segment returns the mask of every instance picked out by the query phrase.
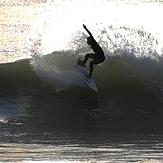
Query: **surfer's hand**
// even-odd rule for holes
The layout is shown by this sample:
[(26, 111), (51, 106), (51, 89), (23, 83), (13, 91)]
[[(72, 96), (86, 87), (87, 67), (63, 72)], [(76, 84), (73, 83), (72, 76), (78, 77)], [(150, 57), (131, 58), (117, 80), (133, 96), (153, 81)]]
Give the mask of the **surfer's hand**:
[(86, 30), (86, 27), (83, 23), (83, 26)]
[(83, 23), (84, 30), (85, 29), (87, 31), (91, 38), (92, 37), (93, 37), (91, 33)]

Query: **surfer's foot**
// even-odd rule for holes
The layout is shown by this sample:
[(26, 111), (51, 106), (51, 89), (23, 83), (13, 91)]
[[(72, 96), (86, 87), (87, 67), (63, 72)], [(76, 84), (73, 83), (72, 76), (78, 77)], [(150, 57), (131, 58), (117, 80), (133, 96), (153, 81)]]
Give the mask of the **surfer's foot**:
[(92, 76), (91, 75), (87, 75), (86, 78), (91, 79)]

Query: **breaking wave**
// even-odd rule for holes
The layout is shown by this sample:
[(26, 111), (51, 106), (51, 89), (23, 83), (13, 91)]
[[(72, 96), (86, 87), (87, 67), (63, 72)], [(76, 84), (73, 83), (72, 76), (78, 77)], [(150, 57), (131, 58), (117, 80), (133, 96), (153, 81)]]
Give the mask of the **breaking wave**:
[[(43, 5), (39, 14), (39, 18), (31, 28), (30, 35), (28, 35), (28, 44), (30, 41), (30, 46), (28, 46), (28, 51), (31, 55), (30, 65), (42, 81), (51, 85), (57, 92), (64, 91), (74, 86), (85, 87), (85, 85), (75, 67), (76, 61), (79, 57), (84, 57), (85, 54), (91, 52), (90, 48), (86, 43), (87, 34), (83, 28), (82, 24), (85, 24), (90, 30), (97, 41), (103, 48), (106, 58), (105, 62), (95, 67), (93, 76), (100, 90), (108, 90), (113, 87), (125, 91), (129, 88), (133, 91), (139, 87), (138, 95), (145, 86), (149, 92), (154, 92), (160, 101), (162, 101), (163, 95), (163, 80), (162, 76), (163, 68), (162, 64), (163, 44), (162, 32), (163, 26), (161, 22), (163, 13), (162, 3), (134, 2), (126, 2), (118, 1), (114, 2), (110, 1), (91, 1), (67, 1), (51, 2), (49, 1)], [(22, 53), (25, 59), (30, 57), (27, 57)]]

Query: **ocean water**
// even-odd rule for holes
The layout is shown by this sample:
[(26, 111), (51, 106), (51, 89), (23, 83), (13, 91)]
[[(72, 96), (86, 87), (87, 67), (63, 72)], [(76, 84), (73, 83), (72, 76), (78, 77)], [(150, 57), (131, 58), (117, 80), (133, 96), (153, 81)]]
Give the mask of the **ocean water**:
[[(17, 1), (7, 0), (1, 2), (0, 23), (0, 32), (2, 37), (0, 39), (0, 162), (116, 162), (163, 162), (163, 38), (162, 25), (163, 5), (161, 1), (111, 1), (103, 0), (95, 1), (91, 0), (65, 1)], [(93, 77), (96, 82), (99, 91), (95, 92), (86, 85), (75, 67), (77, 59), (92, 51), (86, 42), (87, 34), (83, 28), (83, 24), (87, 25), (95, 38), (104, 50), (106, 58), (105, 62), (99, 65), (95, 66)]]

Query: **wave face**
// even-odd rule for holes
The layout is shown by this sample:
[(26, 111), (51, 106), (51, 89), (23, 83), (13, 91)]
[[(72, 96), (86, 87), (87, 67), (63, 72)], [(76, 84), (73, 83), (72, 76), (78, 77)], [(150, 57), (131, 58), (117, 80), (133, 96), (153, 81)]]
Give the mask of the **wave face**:
[[(147, 94), (152, 92), (157, 97), (159, 101), (163, 100), (163, 82), (162, 74), (163, 70), (162, 63), (163, 46), (162, 29), (161, 16), (163, 13), (163, 8), (161, 3), (135, 2), (124, 2), (118, 1), (114, 2), (110, 1), (100, 1), (96, 2), (92, 1), (69, 1), (51, 2), (49, 1), (43, 4), (34, 4), (35, 12), (30, 13), (37, 16), (31, 19), (32, 15), (23, 18), (31, 21), (27, 22), (19, 17), (19, 21), (24, 23), (19, 34), (25, 41), (23, 44), (17, 44), (12, 39), (10, 40), (9, 53), (5, 56), (5, 45), (1, 53), (3, 57), (2, 61), (6, 63), (21, 59), (27, 59), (33, 57), (30, 61), (30, 65), (42, 81), (51, 86), (57, 92), (64, 91), (75, 86), (82, 87), (86, 87), (75, 67), (76, 61), (79, 57), (83, 57), (87, 53), (92, 52), (90, 48), (86, 43), (86, 39), (88, 36), (81, 24), (85, 24), (90, 30), (97, 41), (102, 47), (105, 53), (106, 59), (104, 63), (94, 67), (95, 68), (93, 76), (100, 90), (109, 90), (112, 88), (126, 92), (126, 94), (134, 92), (138, 97), (142, 90)], [(27, 15), (26, 9), (33, 11), (32, 7), (25, 7), (18, 10), (19, 11), (23, 11), (23, 15)], [(19, 36), (16, 29), (13, 37)], [(15, 6), (12, 13), (19, 14), (15, 10), (17, 6)], [(7, 25), (9, 29), (16, 20), (14, 22)], [(8, 22), (3, 21), (4, 24)]]
[(86, 43), (87, 34), (81, 25), (85, 23), (94, 36), (97, 41), (102, 47), (105, 53), (106, 61), (102, 64), (96, 67), (93, 75), (99, 87), (102, 89), (114, 86), (116, 88), (120, 88), (126, 91), (130, 85), (131, 92), (137, 89), (136, 86), (142, 84), (150, 92), (154, 92), (162, 102), (162, 90), (163, 86), (162, 81), (162, 73), (163, 69), (162, 64), (162, 56), (163, 52), (162, 47), (163, 43), (162, 34), (162, 24), (160, 23), (162, 12), (163, 12), (161, 3), (133, 3), (102, 1), (98, 2), (91, 1), (63, 2), (48, 3), (44, 9), (37, 24), (34, 29), (33, 39), (35, 43), (32, 48), (34, 58), (31, 63), (32, 66), (40, 78), (53, 84), (56, 90), (59, 91), (65, 90), (73, 85), (84, 86), (80, 76), (74, 67), (76, 61), (80, 56), (83, 57), (87, 53), (91, 52), (90, 48)]

